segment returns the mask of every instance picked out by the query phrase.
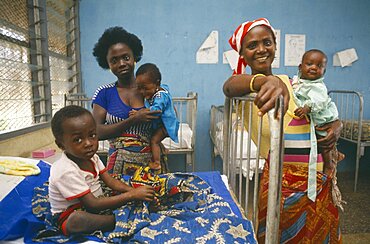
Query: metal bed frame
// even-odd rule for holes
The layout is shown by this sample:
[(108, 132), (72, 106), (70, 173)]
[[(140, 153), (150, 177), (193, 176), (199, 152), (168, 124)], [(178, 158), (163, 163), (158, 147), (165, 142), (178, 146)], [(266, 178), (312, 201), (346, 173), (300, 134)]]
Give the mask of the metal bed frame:
[[(170, 144), (168, 150), (170, 154), (185, 154), (186, 170), (187, 172), (191, 171), (195, 172), (195, 153), (196, 133), (197, 111), (197, 107), (198, 97), (197, 93), (193, 92), (189, 92), (186, 97), (173, 97), (173, 103), (180, 123), (179, 136), (179, 148), (174, 145)], [(73, 104), (84, 107), (91, 110), (91, 98), (87, 97), (84, 93), (76, 93), (72, 94), (66, 94), (64, 97), (64, 106)], [(191, 144), (189, 148), (185, 148), (180, 138), (184, 137), (183, 136), (183, 131), (181, 127), (183, 123), (187, 123), (192, 131)], [(108, 150), (108, 145), (104, 141), (100, 141), (99, 146), (98, 154), (102, 156), (107, 156)]]
[(69, 94), (64, 94), (64, 106), (71, 105), (77, 105), (85, 108), (89, 110), (91, 110), (91, 98), (87, 97), (85, 93), (71, 93)]
[[(193, 92), (189, 92), (186, 97), (173, 97), (173, 102), (178, 119), (180, 123), (179, 133), (179, 142), (180, 148), (174, 147), (170, 144), (168, 149), (170, 154), (185, 154), (186, 166), (186, 172), (192, 171), (193, 173), (195, 170), (195, 153), (196, 133), (197, 111), (197, 107), (198, 97), (197, 93)], [(191, 143), (190, 148), (184, 148), (182, 144), (182, 140), (180, 138), (183, 138), (183, 131), (181, 127), (183, 123), (187, 123), (192, 131)]]
[(225, 110), (224, 105), (218, 106), (213, 105), (211, 106), (210, 115), (210, 131), (209, 131), (211, 142), (211, 152), (212, 170), (215, 170), (215, 160), (218, 155), (222, 158), (223, 146), (223, 140), (217, 140), (217, 133), (219, 133), (219, 129), (220, 131), (224, 127), (218, 128), (217, 127), (222, 125), (219, 123), (223, 123), (223, 119), (224, 112)]
[[(363, 103), (364, 103), (362, 94), (359, 92), (348, 90), (330, 90), (328, 93), (337, 106), (339, 114), (339, 118), (343, 124), (343, 128), (342, 133), (340, 138), (346, 141), (348, 141), (356, 144), (356, 160), (355, 173), (354, 192), (358, 191), (357, 190), (358, 176), (359, 167), (361, 158), (364, 154), (365, 147), (370, 146), (370, 141), (362, 140), (363, 133), (362, 129), (363, 125)], [(358, 128), (357, 138), (354, 136), (354, 132), (357, 126)]]
[[(238, 126), (234, 126), (240, 124), (242, 128), (251, 131), (253, 125), (258, 128), (257, 144), (257, 154), (258, 156), (261, 141), (262, 123), (263, 117), (259, 118), (258, 121), (252, 121), (252, 113), (245, 114), (244, 109), (238, 109), (249, 105), (249, 111), (253, 111), (253, 106), (254, 95), (248, 95), (244, 97), (226, 98), (224, 107), (223, 130), (223, 148), (222, 152), (223, 166), (223, 172), (228, 177), (231, 189), (236, 195), (244, 211), (245, 216), (250, 216), (249, 211), (249, 178), (247, 177), (243, 184), (242, 167), (236, 166), (239, 159), (239, 165), (242, 165), (242, 160), (243, 150), (248, 150), (247, 155), (247, 172), (249, 170), (251, 139), (251, 133), (248, 133), (247, 146), (241, 137), (240, 143), (240, 156), (236, 155)], [(283, 156), (283, 117), (282, 109), (277, 109), (283, 107), (283, 100), (281, 96), (278, 101), (276, 109), (270, 110), (267, 115), (269, 121), (270, 137), (270, 161), (269, 184), (266, 230), (265, 243), (278, 243), (279, 237), (280, 204)], [(252, 220), (255, 229), (257, 228), (258, 194), (259, 179), (258, 168), (256, 166), (254, 179)], [(242, 204), (242, 189), (245, 189), (245, 197), (244, 204)], [(279, 120), (275, 118), (275, 110), (278, 115)], [(258, 166), (259, 155), (256, 160)], [(233, 118), (233, 113), (237, 115)], [(249, 119), (246, 122), (247, 115)]]

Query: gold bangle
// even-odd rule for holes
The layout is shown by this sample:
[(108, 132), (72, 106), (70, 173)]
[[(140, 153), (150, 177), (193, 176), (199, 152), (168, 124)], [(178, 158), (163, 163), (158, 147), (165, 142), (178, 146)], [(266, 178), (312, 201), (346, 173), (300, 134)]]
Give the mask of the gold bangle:
[(257, 90), (253, 89), (253, 87), (254, 81), (256, 77), (265, 77), (265, 75), (263, 74), (255, 74), (252, 78), (249, 85), (250, 89), (251, 92), (255, 92)]

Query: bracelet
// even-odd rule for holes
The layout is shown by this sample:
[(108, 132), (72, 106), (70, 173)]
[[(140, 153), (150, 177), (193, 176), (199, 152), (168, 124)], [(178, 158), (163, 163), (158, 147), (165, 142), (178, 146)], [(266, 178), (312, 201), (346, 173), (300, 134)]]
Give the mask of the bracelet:
[(261, 74), (255, 74), (252, 78), (249, 85), (250, 85), (250, 90), (251, 92), (255, 92), (257, 90), (253, 89), (253, 87), (254, 81), (256, 77), (265, 77), (265, 75)]

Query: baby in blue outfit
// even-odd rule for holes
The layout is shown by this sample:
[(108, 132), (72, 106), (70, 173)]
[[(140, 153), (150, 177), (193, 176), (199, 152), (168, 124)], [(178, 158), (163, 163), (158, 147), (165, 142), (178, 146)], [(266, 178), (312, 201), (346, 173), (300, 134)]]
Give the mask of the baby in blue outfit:
[[(161, 168), (160, 159), (160, 152), (161, 154), (160, 144), (163, 139), (169, 136), (174, 142), (178, 143), (178, 138), (179, 122), (176, 116), (173, 103), (172, 98), (167, 85), (161, 84), (161, 74), (157, 66), (151, 63), (146, 63), (139, 67), (136, 73), (136, 81), (137, 87), (145, 99), (145, 107), (150, 108), (150, 111), (161, 110), (161, 114), (160, 119), (153, 121), (153, 127), (155, 131), (151, 139), (152, 157), (152, 162), (149, 163), (149, 167), (154, 170), (158, 170)], [(130, 112), (134, 113), (135, 111)]]

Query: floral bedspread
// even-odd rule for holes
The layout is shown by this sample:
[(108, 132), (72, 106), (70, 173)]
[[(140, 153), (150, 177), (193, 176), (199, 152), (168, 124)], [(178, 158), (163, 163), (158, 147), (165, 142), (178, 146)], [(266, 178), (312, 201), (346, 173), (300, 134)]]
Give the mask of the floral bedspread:
[[(220, 195), (216, 194), (210, 185), (205, 181), (194, 174), (184, 173), (172, 173), (162, 175), (151, 181), (144, 177), (143, 183), (160, 185), (161, 189), (157, 194), (159, 205), (155, 207), (148, 202), (132, 202), (117, 209), (113, 212), (116, 218), (116, 226), (113, 232), (99, 233), (93, 233), (99, 238), (98, 241), (121, 243), (256, 243), (255, 236), (251, 222), (234, 214), (229, 205)], [(64, 237), (54, 226), (47, 226), (42, 232), (44, 234), (38, 237), (38, 241), (54, 241), (58, 242), (75, 241), (81, 241), (82, 236), (76, 236)], [(48, 217), (45, 215), (50, 207), (47, 202), (38, 200), (34, 197), (34, 202), (38, 201), (40, 204), (33, 204), (33, 208), (43, 209), (43, 211), (38, 211), (38, 217), (44, 217), (47, 223)], [(35, 196), (40, 195), (40, 191), (47, 192), (45, 186), (37, 189)], [(132, 177), (129, 181), (130, 184), (138, 183), (139, 179)], [(50, 235), (50, 230), (54, 230), (54, 235)]]

